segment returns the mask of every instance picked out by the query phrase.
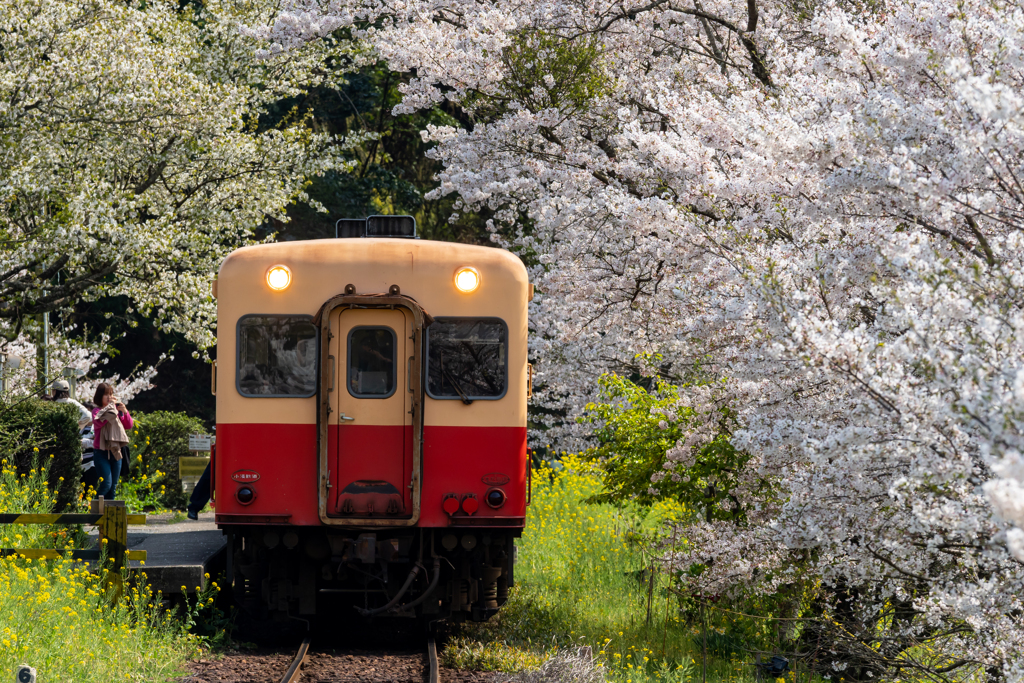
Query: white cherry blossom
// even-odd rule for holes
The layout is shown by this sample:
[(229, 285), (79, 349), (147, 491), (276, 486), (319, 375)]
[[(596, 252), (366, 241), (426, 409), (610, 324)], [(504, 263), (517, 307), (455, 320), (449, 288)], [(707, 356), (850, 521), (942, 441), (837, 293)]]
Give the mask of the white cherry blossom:
[[(861, 587), (858, 608), (867, 612), (905, 601), (917, 612), (895, 635), (906, 640), (946, 630), (942, 648), (967, 666), (1021, 678), (1024, 646), (1024, 438), (1024, 6), (999, 0), (786, 3), (754, 0), (488, 0), (334, 0), (291, 4), (279, 18), (251, 29), (283, 48), (314, 40), (316, 22), (348, 26), (395, 70), (412, 71), (397, 113), (451, 101), (475, 116), (472, 128), (432, 127), (423, 132), (444, 167), (437, 194), (458, 194), (459, 209), (488, 211), (494, 242), (528, 257), (538, 295), (531, 305), (532, 353), (538, 369), (538, 402), (551, 417), (545, 438), (569, 446), (585, 444), (590, 426), (575, 419), (595, 393), (600, 372), (643, 371), (638, 354), (661, 354), (660, 372), (687, 386), (682, 399), (695, 406), (729, 405), (738, 423), (732, 442), (749, 453), (748, 482), (774, 477), (781, 494), (774, 503), (747, 496), (749, 525), (697, 524), (686, 531), (692, 546), (670, 559), (681, 564), (715, 559), (702, 590), (777, 590), (796, 570), (813, 572), (829, 585)], [(696, 447), (715, 432), (714, 409), (700, 409), (707, 419), (668, 455), (682, 477)]]

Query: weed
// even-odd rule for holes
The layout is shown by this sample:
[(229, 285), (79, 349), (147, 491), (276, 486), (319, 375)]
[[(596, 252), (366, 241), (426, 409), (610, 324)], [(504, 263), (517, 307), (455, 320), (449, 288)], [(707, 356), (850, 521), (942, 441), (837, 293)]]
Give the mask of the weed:
[(543, 654), (502, 642), (493, 641), (486, 644), (469, 638), (455, 637), (448, 642), (442, 656), (443, 665), (454, 669), (496, 671), (511, 673), (536, 669), (542, 665), (547, 658), (547, 653)]
[(604, 679), (600, 664), (595, 663), (591, 649), (584, 647), (575, 652), (565, 651), (559, 652), (550, 658), (535, 670), (497, 678), (498, 683), (603, 683)]
[(181, 510), (177, 510), (172, 513), (171, 517), (167, 519), (167, 524), (174, 524), (185, 521), (187, 518), (186, 514), (180, 511)]

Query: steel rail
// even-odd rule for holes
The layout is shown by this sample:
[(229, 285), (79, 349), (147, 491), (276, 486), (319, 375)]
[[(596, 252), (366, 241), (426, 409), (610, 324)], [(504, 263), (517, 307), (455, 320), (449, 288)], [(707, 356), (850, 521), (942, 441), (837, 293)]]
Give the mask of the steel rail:
[(310, 636), (307, 635), (299, 647), (296, 655), (280, 682), (283, 683), (295, 683), (299, 679), (301, 668), (307, 657), (310, 644)]
[(439, 671), (436, 646), (435, 640), (433, 636), (429, 636), (427, 644), (429, 663), (429, 675), (427, 683), (440, 683), (439, 678)]

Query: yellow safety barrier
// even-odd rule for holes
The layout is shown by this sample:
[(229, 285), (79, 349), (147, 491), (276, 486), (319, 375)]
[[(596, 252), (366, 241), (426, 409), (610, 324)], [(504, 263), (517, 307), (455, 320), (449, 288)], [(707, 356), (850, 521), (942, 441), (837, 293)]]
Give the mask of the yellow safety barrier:
[(33, 559), (55, 559), (65, 557), (73, 559), (98, 561), (105, 551), (110, 566), (106, 574), (106, 582), (108, 589), (112, 588), (118, 597), (122, 591), (122, 571), (125, 560), (146, 560), (147, 552), (128, 550), (127, 545), (127, 526), (132, 525), (145, 525), (148, 517), (142, 514), (128, 514), (123, 501), (90, 500), (92, 513), (85, 514), (0, 514), (0, 524), (69, 524), (79, 524), (97, 526), (101, 549), (93, 550), (73, 550), (67, 551), (47, 549), (0, 549), (0, 556), (21, 556)]

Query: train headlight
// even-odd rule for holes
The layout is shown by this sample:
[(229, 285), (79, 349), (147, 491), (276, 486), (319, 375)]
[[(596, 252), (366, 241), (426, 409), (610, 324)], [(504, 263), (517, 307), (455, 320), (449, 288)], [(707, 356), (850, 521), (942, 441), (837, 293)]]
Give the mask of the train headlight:
[(290, 269), (286, 266), (282, 265), (275, 265), (268, 270), (266, 277), (268, 285), (271, 289), (279, 291), (285, 289), (290, 285), (291, 277)]
[(470, 293), (476, 290), (480, 283), (480, 274), (475, 268), (469, 267), (462, 267), (457, 270), (455, 274), (455, 285), (458, 290), (465, 293)]

